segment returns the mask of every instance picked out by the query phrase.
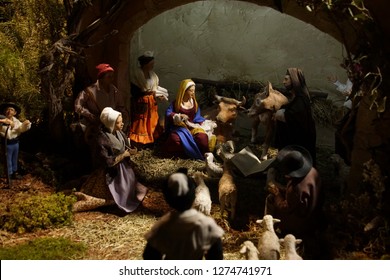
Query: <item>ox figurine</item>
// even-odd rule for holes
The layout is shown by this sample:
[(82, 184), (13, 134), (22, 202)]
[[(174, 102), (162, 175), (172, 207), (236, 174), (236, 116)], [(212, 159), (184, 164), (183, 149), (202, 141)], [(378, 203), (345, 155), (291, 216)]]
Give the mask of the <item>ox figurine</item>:
[(238, 110), (247, 110), (243, 107), (246, 102), (244, 95), (241, 101), (231, 98), (223, 97), (218, 95), (214, 95), (218, 103), (217, 114), (215, 118), (216, 122), (217, 122), (217, 126), (214, 131), (217, 138), (217, 144), (224, 143), (229, 140), (233, 140), (234, 127), (235, 121), (238, 115)]
[(267, 155), (270, 144), (274, 133), (275, 123), (273, 119), (274, 113), (281, 108), (281, 107), (289, 102), (287, 97), (278, 91), (273, 89), (272, 85), (269, 81), (263, 92), (258, 93), (255, 95), (254, 102), (250, 109), (249, 108), (247, 112), (249, 117), (253, 119), (251, 134), (251, 143), (255, 143), (258, 131), (259, 124), (263, 125), (265, 129), (265, 135), (261, 157), (261, 160), (267, 159)]

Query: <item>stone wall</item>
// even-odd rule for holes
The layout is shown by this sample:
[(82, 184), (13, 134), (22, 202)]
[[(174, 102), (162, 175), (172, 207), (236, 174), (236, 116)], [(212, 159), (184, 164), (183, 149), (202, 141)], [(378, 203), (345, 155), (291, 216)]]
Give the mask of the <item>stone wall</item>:
[[(203, 35), (211, 36), (201, 32), (209, 27), (214, 28), (215, 38), (209, 37), (209, 42), (213, 43), (218, 39), (218, 48), (198, 49), (196, 53), (190, 53), (197, 58), (199, 64), (208, 64), (209, 68), (202, 66), (211, 72), (201, 75), (219, 78), (223, 75), (258, 79), (265, 78), (278, 83), (287, 65), (302, 67), (311, 80), (309, 86), (322, 89), (326, 85), (325, 76), (333, 72), (341, 76), (345, 75), (338, 65), (339, 59), (342, 55), (342, 44), (337, 45), (336, 41), (315, 28), (328, 34), (340, 41), (341, 36), (333, 23), (323, 14), (315, 14), (298, 7), (296, 1), (283, 1), (283, 14), (277, 11), (273, 0), (231, 1), (220, 0), (214, 1), (166, 0), (155, 1), (151, 0), (142, 1), (124, 1), (123, 7), (117, 14), (115, 20), (104, 23), (91, 40), (100, 38), (115, 28), (119, 33), (108, 41), (95, 47), (86, 50), (87, 58), (87, 64), (91, 77), (95, 76), (95, 65), (103, 61), (110, 63), (117, 68), (117, 85), (122, 92), (129, 93), (129, 83), (128, 79), (130, 72), (129, 66), (134, 62), (135, 53), (142, 51), (138, 46), (135, 51), (130, 52), (131, 40), (136, 40), (140, 28), (147, 28), (149, 22), (155, 23), (164, 18), (158, 28), (157, 34), (181, 32), (184, 25), (200, 24), (199, 20), (206, 14), (209, 18), (203, 18), (204, 23), (195, 34), (201, 40)], [(101, 15), (103, 2), (95, 1), (95, 5), (83, 13), (83, 18), (78, 29), (83, 29), (94, 20)], [(318, 63), (315, 58), (319, 54), (315, 50), (329, 44), (329, 41), (331, 46), (327, 55), (321, 60), (332, 63)], [(231, 52), (231, 54), (221, 53), (225, 56), (218, 62), (219, 51), (224, 44), (230, 45), (236, 50), (242, 48), (242, 53)], [(301, 62), (308, 61), (307, 65), (316, 65), (321, 68), (322, 73), (312, 78), (313, 68), (309, 68)], [(236, 69), (235, 73), (213, 73), (218, 64), (227, 69)], [(248, 55), (253, 52), (259, 53), (260, 51), (265, 52), (265, 60), (258, 56), (253, 60), (249, 60)], [(305, 44), (313, 46), (304, 53), (305, 59), (299, 58), (299, 52)], [(292, 38), (282, 49), (277, 38)], [(254, 74), (258, 65), (269, 65), (267, 71), (257, 71), (261, 74)], [(181, 63), (186, 63), (185, 58), (175, 60), (176, 64)], [(291, 55), (285, 50), (289, 48), (298, 53)], [(179, 11), (183, 11), (182, 18), (183, 25), (180, 25)], [(268, 36), (262, 36), (261, 32), (256, 32), (258, 27), (263, 33), (265, 29)], [(231, 30), (218, 26), (218, 20)], [(160, 55), (161, 51), (153, 44), (153, 49)], [(231, 32), (236, 32), (238, 38), (232, 38)], [(196, 36), (189, 36), (195, 44)], [(354, 38), (354, 32), (349, 32), (349, 37)], [(296, 59), (289, 64), (286, 59)], [(255, 34), (251, 39), (246, 33)], [(189, 54), (183, 48), (181, 54)], [(275, 58), (270, 58), (273, 49)], [(179, 18), (169, 18), (169, 14), (174, 16)], [(264, 9), (271, 6), (274, 10)], [(306, 22), (314, 26), (306, 25), (302, 22)], [(295, 20), (287, 15), (300, 19)], [(305, 40), (307, 35), (311, 40)], [(202, 57), (196, 57), (200, 52)], [(325, 65), (331, 65), (327, 70)], [(224, 66), (225, 61), (230, 64)], [(175, 86), (171, 87), (175, 91)]]
[[(124, 5), (113, 21), (104, 23), (92, 39), (98, 40), (115, 28), (119, 33), (108, 41), (95, 47), (86, 50), (88, 68), (91, 77), (95, 77), (95, 65), (103, 61), (111, 64), (116, 68), (118, 88), (125, 94), (129, 94), (129, 76), (137, 55), (148, 48), (156, 51), (156, 70), (162, 79), (161, 84), (169, 89), (174, 94), (180, 79), (188, 77), (199, 77), (217, 79), (232, 77), (251, 80), (270, 80), (275, 83), (280, 82), (286, 67), (295, 66), (303, 68), (307, 77), (308, 87), (332, 91), (325, 79), (328, 74), (335, 73), (345, 79), (345, 74), (338, 64), (341, 60), (343, 44), (352, 49), (359, 42), (358, 27), (339, 19), (336, 22), (323, 13), (311, 13), (298, 6), (295, 0), (283, 0), (283, 14), (278, 12), (273, 0), (230, 1), (144, 0), (142, 1), (123, 1)], [(366, 160), (374, 155), (389, 176), (388, 163), (389, 142), (384, 129), (389, 127), (390, 118), (379, 115), (369, 109), (364, 101), (359, 109), (359, 118), (353, 153), (353, 162), (350, 181), (352, 186), (360, 183), (362, 166)], [(384, 32), (382, 44), (390, 50), (390, 19), (387, 15), (388, 0), (372, 0), (367, 2), (378, 28)], [(83, 18), (79, 26), (80, 31), (103, 14), (101, 5), (109, 1), (94, 1), (94, 5), (83, 13)], [(170, 35), (180, 36), (178, 40), (167, 41)], [(378, 134), (382, 134), (378, 143), (370, 143), (371, 139), (377, 139)], [(221, 20), (224, 26), (217, 26), (217, 20)], [(215, 30), (213, 34), (207, 34), (209, 28)], [(146, 31), (155, 36), (144, 37)], [(171, 55), (173, 48), (178, 57)], [(323, 33), (328, 34), (341, 43), (339, 43)], [(371, 130), (374, 123), (377, 129)], [(372, 146), (381, 144), (380, 148)], [(231, 48), (235, 52), (227, 52)], [(164, 42), (161, 47), (158, 42)], [(313, 28), (303, 22), (311, 24)], [(186, 4), (191, 8), (187, 10)], [(276, 11), (265, 8), (270, 7)]]
[(305, 73), (308, 86), (312, 89), (327, 91), (335, 101), (342, 99), (331, 83), (326, 79), (329, 74), (337, 74), (344, 83), (346, 79), (345, 70), (339, 66), (345, 52), (342, 44), (332, 37), (320, 31), (311, 25), (270, 8), (240, 1), (200, 1), (178, 7), (160, 14), (146, 23), (135, 32), (130, 45), (130, 67), (137, 67), (137, 57), (146, 50), (153, 50), (156, 56), (155, 69), (159, 76), (161, 85), (168, 88), (173, 98), (182, 79), (193, 77), (212, 80), (255, 81), (263, 82), (270, 81), (275, 85), (280, 86), (287, 67), (300, 67)]

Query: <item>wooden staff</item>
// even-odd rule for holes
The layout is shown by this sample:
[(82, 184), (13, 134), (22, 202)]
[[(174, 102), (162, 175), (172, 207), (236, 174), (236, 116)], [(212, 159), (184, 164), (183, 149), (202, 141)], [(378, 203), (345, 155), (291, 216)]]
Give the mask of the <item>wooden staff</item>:
[(8, 132), (10, 125), (7, 125), (7, 126), (4, 139), (5, 155), (5, 159), (6, 165), (5, 163), (6, 168), (7, 180), (8, 189), (9, 188), (11, 187), (11, 183), (9, 171), (7, 156), (7, 138)]
[(4, 139), (4, 147), (5, 163), (6, 168), (5, 168), (7, 176), (7, 183), (9, 189), (11, 187), (11, 183), (9, 171), (7, 156), (7, 139), (8, 131), (10, 126), (6, 124), (2, 124), (0, 125), (5, 125), (7, 126)]

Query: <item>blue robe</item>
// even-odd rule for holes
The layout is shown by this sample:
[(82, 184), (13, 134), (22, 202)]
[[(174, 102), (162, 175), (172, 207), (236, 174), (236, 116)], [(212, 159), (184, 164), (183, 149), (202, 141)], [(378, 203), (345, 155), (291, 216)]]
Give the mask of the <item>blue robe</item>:
[[(187, 128), (180, 126), (175, 126), (170, 119), (170, 115), (173, 113), (180, 113), (174, 111), (174, 101), (169, 106), (166, 111), (166, 129), (168, 133), (176, 132), (180, 138), (182, 145), (187, 156), (194, 159), (204, 160), (204, 156), (200, 151), (191, 133)], [(195, 116), (192, 120), (190, 119), (191, 122), (196, 123), (201, 123), (205, 121), (205, 118), (200, 115), (200, 109), (199, 106), (196, 112)]]

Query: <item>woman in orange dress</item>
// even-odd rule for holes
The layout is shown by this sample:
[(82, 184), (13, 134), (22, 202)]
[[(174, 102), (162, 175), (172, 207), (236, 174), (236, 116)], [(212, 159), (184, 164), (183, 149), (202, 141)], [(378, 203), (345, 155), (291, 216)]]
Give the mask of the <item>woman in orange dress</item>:
[(145, 145), (154, 143), (157, 138), (161, 135), (162, 129), (159, 125), (159, 120), (157, 99), (164, 99), (168, 100), (168, 94), (167, 90), (159, 86), (159, 79), (157, 75), (153, 70), (154, 64), (154, 58), (152, 52), (144, 52), (146, 53), (138, 58), (140, 67), (136, 71), (131, 83), (131, 125), (129, 138), (136, 146), (141, 147)]

